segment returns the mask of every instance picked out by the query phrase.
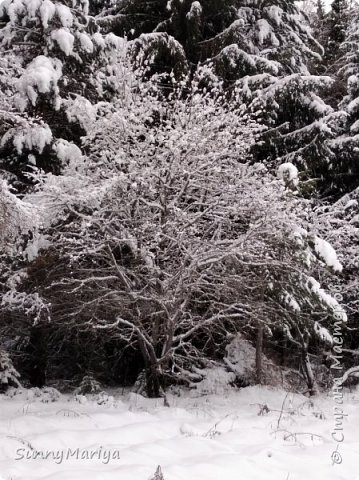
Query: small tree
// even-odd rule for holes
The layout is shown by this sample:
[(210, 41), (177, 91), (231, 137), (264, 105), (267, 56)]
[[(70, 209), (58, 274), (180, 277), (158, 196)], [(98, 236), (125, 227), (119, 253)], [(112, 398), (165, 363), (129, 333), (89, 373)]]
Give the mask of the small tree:
[(226, 104), (220, 90), (202, 93), (195, 78), (188, 96), (176, 90), (165, 103), (154, 84), (140, 84), (114, 104), (103, 106), (103, 115), (93, 124), (91, 132), (84, 141), (89, 156), (83, 164), (74, 163), (60, 178), (45, 178), (39, 191), (27, 199), (43, 209), (53, 244), (46, 255), (57, 255), (57, 260), (48, 265), (46, 285), (41, 289), (36, 279), (36, 288), (51, 307), (52, 324), (62, 331), (96, 331), (140, 352), (145, 372), (148, 396), (158, 396), (165, 383), (175, 381), (189, 384), (200, 377), (193, 367), (206, 365), (207, 358), (222, 355), (229, 333), (243, 330), (249, 333), (260, 327), (280, 329), (301, 349), (315, 333), (312, 309), (316, 306), (318, 319), (333, 314), (333, 305), (311, 276), (311, 236), (295, 233), (305, 221), (297, 212), (306, 205), (287, 192), (283, 182), (271, 176), (262, 165), (246, 165), (248, 148), (252, 142), (254, 126), (235, 108)]
[(19, 379), (20, 375), (14, 367), (9, 355), (5, 350), (1, 349), (0, 352), (0, 391), (5, 391), (8, 387), (12, 386), (16, 387), (20, 387), (21, 385), (18, 379)]

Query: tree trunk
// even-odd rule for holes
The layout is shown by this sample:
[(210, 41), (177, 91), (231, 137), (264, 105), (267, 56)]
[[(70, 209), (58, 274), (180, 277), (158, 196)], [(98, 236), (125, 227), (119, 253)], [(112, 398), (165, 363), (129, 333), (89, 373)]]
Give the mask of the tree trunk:
[(306, 380), (310, 396), (313, 396), (318, 394), (318, 387), (315, 380), (312, 368), (310, 361), (308, 352), (304, 352), (303, 355), (303, 367)]
[(145, 343), (143, 339), (139, 336), (139, 344), (144, 361), (145, 365), (146, 391), (149, 398), (159, 398), (161, 392), (160, 371), (158, 365), (157, 359), (153, 347), (150, 352), (150, 350)]
[(28, 358), (29, 376), (30, 384), (34, 387), (43, 387), (46, 383), (47, 357), (47, 341), (45, 327), (42, 325), (32, 327), (30, 333), (30, 339), (26, 351)]
[(308, 334), (302, 336), (302, 361), (303, 369), (310, 396), (318, 395), (318, 387), (315, 380), (314, 375), (309, 356), (308, 349), (309, 343)]
[(149, 398), (158, 398), (162, 395), (160, 395), (161, 391), (160, 376), (157, 366), (152, 364), (147, 367), (146, 368), (146, 391)]

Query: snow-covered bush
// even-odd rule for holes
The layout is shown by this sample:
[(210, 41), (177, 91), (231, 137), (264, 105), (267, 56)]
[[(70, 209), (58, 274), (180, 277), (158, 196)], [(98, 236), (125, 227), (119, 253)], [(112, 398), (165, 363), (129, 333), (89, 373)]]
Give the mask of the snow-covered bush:
[(228, 371), (228, 369), (222, 366), (218, 366), (216, 367), (210, 367), (205, 369), (197, 370), (196, 369), (196, 373), (203, 379), (192, 385), (196, 392), (200, 395), (222, 395), (229, 391), (232, 387), (235, 382), (236, 378), (236, 373)]
[[(0, 247), (1, 332), (20, 353), (17, 358), (38, 374), (33, 385), (43, 385), (49, 361), (49, 374), (63, 370), (74, 378), (90, 371), (101, 378), (133, 385), (153, 396), (170, 383), (189, 384), (202, 379), (212, 360), (226, 359), (228, 379), (234, 374), (243, 382), (268, 381), (269, 361), (278, 361), (302, 371), (311, 391), (316, 388), (309, 355), (329, 348), (333, 325), (356, 313), (357, 269), (348, 259), (356, 260), (357, 199), (354, 194), (331, 212), (313, 211), (313, 203), (299, 198), (320, 184), (327, 193), (347, 182), (340, 173), (355, 174), (358, 81), (357, 77), (356, 19), (349, 32), (347, 60), (348, 95), (342, 105), (344, 113), (322, 100), (335, 88), (332, 77), (311, 75), (307, 64), (320, 61), (320, 49), (294, 3), (278, 0), (268, 2), (225, 0), (206, 2), (188, 0), (112, 2), (72, 0), (4, 0), (0, 2), (0, 142)], [(243, 361), (234, 358), (232, 338), (249, 364), (248, 371), (242, 371)], [(346, 309), (330, 286), (338, 274)]]
[(114, 403), (114, 397), (111, 395), (110, 395), (103, 391), (102, 391), (98, 393), (95, 400), (98, 405), (112, 406)]
[(56, 389), (52, 387), (45, 387), (41, 388), (36, 387), (23, 391), (26, 395), (26, 399), (29, 401), (39, 401), (43, 403), (52, 403), (58, 401), (61, 397), (61, 393)]
[(5, 350), (1, 349), (0, 352), (0, 391), (4, 392), (9, 387), (13, 386), (20, 387), (20, 383), (19, 381), (20, 375), (14, 367), (9, 355)]
[(44, 403), (52, 403), (57, 401), (61, 399), (61, 393), (56, 389), (52, 387), (45, 387), (41, 388), (35, 387), (33, 388), (9, 388), (6, 393), (7, 396), (11, 398), (15, 397), (19, 397), (29, 402), (33, 402), (36, 401)]
[(85, 375), (82, 380), (80, 384), (76, 389), (74, 393), (76, 395), (97, 394), (103, 391), (102, 390), (100, 383), (91, 375)]
[(246, 386), (255, 383), (256, 377), (256, 348), (239, 332), (226, 347), (226, 354), (224, 358), (224, 361), (229, 371), (235, 374), (235, 379), (231, 381), (237, 385)]

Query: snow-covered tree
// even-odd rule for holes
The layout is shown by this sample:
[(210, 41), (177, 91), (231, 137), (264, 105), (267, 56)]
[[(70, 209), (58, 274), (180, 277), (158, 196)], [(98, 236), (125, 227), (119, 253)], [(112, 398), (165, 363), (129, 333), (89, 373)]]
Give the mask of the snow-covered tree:
[(4, 349), (0, 349), (0, 391), (2, 392), (11, 386), (15, 387), (19, 387), (20, 385), (19, 379), (20, 375), (15, 368), (8, 354)]
[(149, 395), (158, 395), (162, 385), (169, 381), (190, 382), (199, 378), (193, 367), (205, 365), (208, 358), (222, 355), (230, 332), (246, 331), (249, 335), (256, 331), (268, 336), (278, 329), (300, 350), (301, 360), (310, 390), (315, 390), (309, 361), (310, 339), (318, 337), (318, 322), (328, 323), (340, 307), (320, 286), (312, 276), (312, 266), (321, 254), (320, 240), (299, 227), (306, 222), (298, 213), (304, 207), (286, 188), (288, 176), (295, 187), (294, 168), (282, 168), (280, 179), (276, 179), (261, 164), (247, 166), (248, 148), (253, 141), (253, 126), (235, 107), (226, 105), (225, 99), (214, 92), (201, 94), (196, 79), (192, 84), (192, 93), (184, 97), (181, 90), (164, 101), (153, 84), (142, 84), (119, 102), (105, 107), (84, 141), (88, 157), (69, 164), (61, 176), (46, 175), (37, 192), (26, 199), (41, 209), (52, 243), (43, 254), (47, 272), (46, 283), (41, 283), (41, 256), (34, 262), (26, 287), (29, 295), (36, 289), (49, 307), (53, 329), (67, 334), (75, 330), (107, 335), (122, 348), (140, 352)]
[[(152, 74), (156, 72), (174, 75), (178, 79), (199, 64), (208, 66), (207, 77), (203, 77), (203, 84), (211, 84), (215, 76), (234, 92), (236, 100), (243, 103), (266, 128), (253, 152), (256, 160), (272, 162), (275, 166), (288, 161), (295, 163), (312, 189), (318, 187), (328, 194), (326, 183), (333, 184), (330, 167), (336, 160), (329, 141), (338, 135), (342, 120), (337, 118), (334, 107), (326, 103), (325, 97), (331, 98), (336, 87), (335, 81), (329, 77), (320, 77), (310, 74), (309, 67), (320, 63), (323, 50), (312, 34), (307, 19), (291, 0), (264, 2), (256, 0), (245, 2), (229, 0), (218, 2), (173, 1), (155, 3), (159, 15), (145, 16), (147, 5), (140, 2), (120, 2), (105, 10), (98, 16), (98, 22), (110, 31), (123, 34), (127, 32), (135, 38), (130, 44), (133, 57)], [(145, 24), (136, 20), (139, 13), (144, 14)], [(167, 90), (169, 83), (162, 81)]]
[(280, 78), (268, 75), (247, 77), (237, 82), (237, 96), (249, 104), (249, 109), (258, 120), (267, 127), (261, 135), (253, 150), (255, 158), (264, 161), (268, 161), (275, 165), (289, 162), (294, 163), (301, 172), (302, 180), (302, 187), (311, 192), (315, 189), (328, 192), (334, 180), (332, 176), (332, 168), (335, 161), (335, 156), (330, 141), (335, 139), (345, 118), (344, 112), (337, 112), (330, 106), (326, 104), (320, 96), (325, 91), (329, 91), (333, 82), (330, 77), (320, 77), (308, 75), (294, 74)]
[[(82, 135), (86, 133), (86, 120), (96, 116), (94, 104), (113, 94), (117, 84), (115, 57), (123, 55), (121, 49), (122, 41), (113, 35), (101, 36), (98, 27), (88, 13), (88, 2), (82, 2), (41, 0), (30, 2), (19, 0), (6, 0), (0, 4), (0, 47), (4, 55), (0, 69), (0, 82), (7, 84), (7, 90), (0, 93), (0, 106), (3, 120), (1, 132), (1, 164), (3, 169), (18, 177), (20, 183), (29, 182), (29, 175), (35, 166), (58, 174), (65, 161), (63, 143), (74, 150), (75, 146), (80, 147)], [(61, 147), (59, 152), (57, 140), (61, 139)], [(1, 107), (6, 101), (7, 109)], [(15, 77), (8, 81), (9, 76)]]
[(324, 46), (325, 48), (325, 60), (329, 68), (334, 66), (335, 62), (337, 61), (340, 54), (340, 48), (346, 37), (346, 33), (350, 19), (351, 11), (350, 4), (351, 2), (347, 0), (332, 0), (330, 11), (326, 17), (325, 21), (327, 38)]
[(337, 74), (343, 83), (346, 91), (340, 105), (345, 115), (340, 123), (340, 128), (337, 135), (330, 143), (330, 147), (335, 155), (335, 159), (331, 167), (336, 181), (337, 193), (349, 193), (359, 185), (358, 180), (358, 139), (359, 111), (358, 106), (359, 86), (359, 59), (358, 48), (359, 14), (357, 7), (352, 12), (352, 19), (347, 32), (347, 36), (345, 41), (342, 45), (342, 56), (339, 62), (341, 66)]
[[(135, 38), (143, 34), (166, 32), (181, 44), (189, 61), (196, 64), (211, 59), (216, 63), (226, 62), (228, 69), (233, 71), (237, 65), (236, 77), (241, 76), (244, 69), (258, 71), (273, 63), (272, 68), (280, 68), (287, 72), (305, 71), (307, 60), (316, 55), (315, 51), (319, 47), (300, 17), (300, 13), (294, 2), (272, 0), (269, 4), (254, 0), (243, 2), (236, 0), (228, 0), (212, 1), (172, 0), (168, 2), (151, 2), (151, 6), (140, 1), (115, 3), (112, 8), (103, 11), (98, 17), (99, 23), (120, 35), (128, 34)], [(151, 7), (151, 15), (145, 10)], [(257, 65), (253, 64), (257, 57)], [(144, 18), (142, 22), (137, 19)]]
[[(359, 193), (357, 189), (342, 197), (333, 204), (318, 205), (314, 210), (313, 218), (319, 235), (327, 239), (336, 250), (341, 253), (341, 261), (343, 268), (341, 275), (335, 278), (329, 278), (325, 280), (330, 292), (344, 305), (348, 315), (348, 322), (343, 324), (339, 320), (337, 328), (343, 336), (343, 362), (348, 368), (357, 364), (358, 322), (359, 306), (358, 302), (359, 288), (358, 278), (359, 258), (358, 240), (359, 228)], [(325, 273), (321, 272), (321, 276), (325, 279)]]
[(31, 205), (18, 199), (11, 191), (6, 181), (2, 180), (0, 182), (0, 246), (2, 253), (8, 252), (9, 253), (13, 252), (16, 253), (16, 248), (21, 242), (21, 236), (29, 234), (32, 236), (36, 235), (39, 225), (39, 218), (37, 210)]

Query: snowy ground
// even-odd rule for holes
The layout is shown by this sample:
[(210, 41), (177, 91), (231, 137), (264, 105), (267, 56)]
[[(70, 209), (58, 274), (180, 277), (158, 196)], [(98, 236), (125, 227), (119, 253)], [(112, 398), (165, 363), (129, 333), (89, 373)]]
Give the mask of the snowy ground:
[[(86, 480), (149, 480), (159, 464), (166, 480), (359, 480), (359, 391), (345, 394), (343, 409), (348, 416), (342, 421), (337, 419), (337, 429), (343, 427), (344, 440), (338, 447), (343, 463), (333, 465), (331, 456), (337, 445), (332, 436), (336, 419), (333, 408), (337, 406), (331, 396), (321, 396), (311, 405), (306, 397), (289, 395), (282, 391), (267, 388), (249, 387), (239, 391), (219, 392), (215, 395), (199, 396), (198, 392), (185, 393), (180, 396), (169, 395), (170, 407), (163, 406), (163, 400), (149, 400), (134, 394), (127, 394), (101, 405), (92, 400), (82, 404), (67, 396), (54, 403), (42, 403), (37, 399), (0, 396), (0, 480)], [(46, 459), (18, 459), (26, 455), (33, 456), (35, 451), (45, 453), (49, 451), (64, 452), (63, 462), (50, 457)], [(87, 459), (65, 458), (69, 448), (72, 455), (86, 455), (97, 449), (97, 458)], [(270, 410), (259, 416), (260, 404), (266, 404)], [(108, 459), (108, 455), (121, 457)]]

